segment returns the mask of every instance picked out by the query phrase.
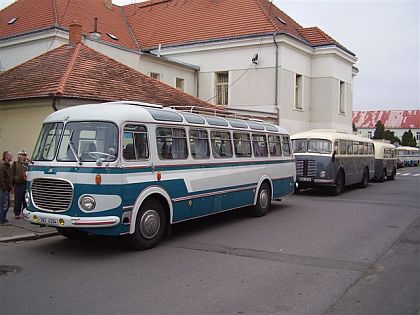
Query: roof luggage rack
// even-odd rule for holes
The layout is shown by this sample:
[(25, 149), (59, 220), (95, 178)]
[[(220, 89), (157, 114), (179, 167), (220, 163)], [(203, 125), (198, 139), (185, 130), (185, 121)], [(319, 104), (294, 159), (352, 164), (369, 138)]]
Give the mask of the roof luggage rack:
[(221, 117), (226, 118), (240, 119), (247, 120), (254, 120), (253, 116), (249, 115), (243, 115), (232, 112), (230, 112), (224, 109), (213, 108), (209, 108), (200, 106), (170, 106), (170, 108), (180, 111), (198, 114), (205, 115), (209, 115)]
[(144, 107), (159, 109), (163, 109), (164, 107), (161, 105), (154, 104), (142, 102), (134, 101), (122, 101), (124, 100), (120, 101), (106, 102), (106, 104), (123, 104), (134, 105)]

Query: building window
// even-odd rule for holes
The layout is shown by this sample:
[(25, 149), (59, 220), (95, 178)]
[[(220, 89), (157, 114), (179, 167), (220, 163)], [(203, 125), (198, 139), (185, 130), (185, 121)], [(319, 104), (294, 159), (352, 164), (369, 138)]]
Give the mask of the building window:
[(420, 132), (416, 132), (416, 140), (419, 141), (420, 141)]
[(345, 114), (345, 105), (346, 91), (345, 82), (341, 81), (340, 80), (339, 89), (339, 113), (341, 114)]
[(160, 73), (150, 72), (149, 71), (149, 76), (152, 78), (157, 80), (160, 81), (161, 77)]
[(368, 138), (371, 139), (372, 137), (372, 131), (368, 131)]
[(216, 104), (221, 105), (228, 105), (228, 90), (229, 76), (228, 72), (218, 72), (220, 73), (216, 73), (215, 90), (216, 100)]
[(182, 78), (178, 78), (177, 76), (176, 81), (176, 88), (182, 91), (186, 90), (184, 88), (184, 84), (185, 80)]
[(302, 85), (303, 79), (302, 75), (298, 74), (296, 74), (295, 77), (295, 109), (297, 109), (302, 110), (303, 108), (302, 104), (303, 94), (303, 90)]

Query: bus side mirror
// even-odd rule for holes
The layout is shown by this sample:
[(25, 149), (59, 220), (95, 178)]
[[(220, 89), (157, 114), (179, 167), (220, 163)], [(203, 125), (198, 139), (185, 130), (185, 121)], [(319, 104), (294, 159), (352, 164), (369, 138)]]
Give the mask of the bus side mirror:
[(336, 151), (333, 151), (332, 158), (332, 162), (335, 162)]

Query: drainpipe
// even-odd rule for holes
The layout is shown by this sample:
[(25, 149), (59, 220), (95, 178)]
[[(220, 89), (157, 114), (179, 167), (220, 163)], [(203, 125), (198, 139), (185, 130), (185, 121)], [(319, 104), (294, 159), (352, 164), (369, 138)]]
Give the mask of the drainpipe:
[(278, 84), (279, 80), (278, 71), (278, 65), (279, 47), (277, 42), (276, 41), (275, 36), (276, 38), (276, 33), (273, 33), (273, 41), (276, 47), (275, 50), (275, 92), (274, 103), (277, 113), (277, 124), (280, 125), (280, 109), (278, 103)]
[(196, 93), (196, 97), (199, 98), (199, 86), (200, 88), (199, 81), (199, 70), (196, 70), (196, 90), (197, 88)]
[(51, 99), (51, 105), (53, 110), (56, 111), (58, 110), (56, 104), (57, 99), (54, 93), (50, 93), (49, 95)]

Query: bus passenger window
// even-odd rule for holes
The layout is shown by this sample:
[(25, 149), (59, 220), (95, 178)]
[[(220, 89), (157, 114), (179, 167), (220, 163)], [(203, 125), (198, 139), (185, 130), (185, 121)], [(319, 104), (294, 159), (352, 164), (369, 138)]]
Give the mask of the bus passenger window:
[(230, 132), (212, 131), (211, 134), (211, 141), (212, 153), (214, 158), (229, 158), (233, 156), (232, 150), (232, 146)]
[(340, 150), (340, 155), (346, 155), (346, 141), (344, 140), (339, 140)]
[(124, 127), (123, 152), (123, 156), (125, 160), (133, 160), (148, 159), (149, 155), (148, 141), (147, 136), (147, 131), (145, 126), (137, 125), (133, 125), (131, 124)]
[(264, 135), (253, 134), (252, 137), (252, 144), (254, 152), (254, 156), (258, 157), (262, 156), (264, 157), (268, 156), (267, 144), (266, 140), (266, 136)]
[(282, 155), (281, 144), (280, 136), (274, 135), (270, 135), (268, 136), (268, 140), (269, 146), (270, 156), (280, 156)]
[(205, 158), (209, 158), (210, 156), (210, 152), (208, 140), (208, 134), (206, 130), (200, 129), (193, 129), (189, 131), (190, 141), (190, 149), (192, 157), (196, 159)]
[(161, 127), (156, 129), (156, 135), (157, 143), (159, 158), (164, 160), (171, 159), (186, 159), (188, 156), (186, 133), (183, 128), (165, 128)]
[(348, 140), (346, 142), (347, 151), (346, 149), (348, 155), (352, 155), (353, 153), (353, 142)]
[(369, 143), (368, 146), (368, 153), (369, 155), (373, 155), (374, 153), (374, 145), (371, 143)]
[(235, 153), (237, 157), (250, 157), (251, 155), (251, 144), (250, 135), (247, 133), (235, 133), (237, 132), (233, 133), (233, 139), (234, 143)]
[(287, 136), (282, 136), (282, 144), (284, 156), (290, 156), (291, 154), (290, 148), (290, 144), (289, 137)]

